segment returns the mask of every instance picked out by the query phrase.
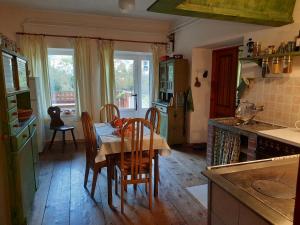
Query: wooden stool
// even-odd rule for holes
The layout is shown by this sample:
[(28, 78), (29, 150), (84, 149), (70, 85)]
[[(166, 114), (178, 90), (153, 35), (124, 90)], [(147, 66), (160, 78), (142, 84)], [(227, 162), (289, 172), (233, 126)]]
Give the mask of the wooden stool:
[(77, 145), (76, 140), (74, 134), (74, 126), (69, 126), (65, 125), (63, 121), (60, 117), (60, 115), (61, 111), (59, 107), (55, 106), (57, 107), (49, 107), (48, 109), (48, 113), (51, 118), (50, 127), (50, 129), (54, 131), (53, 134), (50, 144), (48, 149), (50, 150), (53, 144), (57, 131), (58, 131), (62, 132), (63, 136), (63, 148), (64, 150), (65, 142), (65, 132), (67, 131), (71, 131), (72, 136), (75, 147), (77, 148)]

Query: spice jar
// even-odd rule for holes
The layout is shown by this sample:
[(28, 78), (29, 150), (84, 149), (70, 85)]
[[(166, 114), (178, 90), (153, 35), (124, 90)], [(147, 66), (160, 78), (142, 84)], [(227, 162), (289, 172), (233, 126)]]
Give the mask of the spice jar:
[(292, 71), (292, 60), (290, 56), (286, 57), (285, 55), (282, 61), (282, 69), (283, 73), (291, 73)]
[(262, 77), (265, 77), (265, 75), (270, 73), (269, 62), (268, 58), (263, 58), (262, 65)]
[(255, 56), (259, 56), (261, 52), (261, 44), (259, 42), (255, 42), (254, 45), (253, 50), (253, 54), (254, 58)]
[(279, 62), (279, 58), (277, 56), (276, 58), (274, 57), (272, 61), (272, 73), (275, 74), (279, 74), (281, 71), (281, 67)]
[(275, 46), (274, 45), (270, 45), (269, 47), (268, 45), (268, 54), (274, 54), (275, 52)]

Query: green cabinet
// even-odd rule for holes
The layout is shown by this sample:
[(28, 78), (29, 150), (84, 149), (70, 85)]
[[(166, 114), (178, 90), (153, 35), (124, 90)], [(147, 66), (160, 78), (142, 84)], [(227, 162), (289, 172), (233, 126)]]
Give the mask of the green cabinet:
[(168, 137), (168, 114), (166, 113), (161, 112), (160, 116), (161, 115), (160, 131), (160, 135), (165, 138), (167, 139)]
[(182, 144), (186, 142), (186, 112), (184, 112), (184, 107), (186, 98), (185, 97), (189, 86), (188, 82), (189, 78), (188, 73), (188, 61), (185, 59), (170, 59), (166, 61), (160, 62), (159, 79), (160, 88), (159, 89), (159, 97), (158, 101), (152, 103), (159, 110), (161, 115), (160, 134), (161, 136), (165, 137), (169, 145), (176, 144)]
[(14, 213), (16, 221), (12, 224), (17, 224), (21, 222), (21, 224), (26, 224), (27, 217), (31, 214), (32, 203), (34, 198), (35, 188), (34, 162), (33, 158), (32, 149), (32, 144), (29, 138), (26, 143), (16, 152), (12, 153), (13, 161), (13, 168), (15, 180), (14, 179), (15, 187), (14, 187), (16, 199), (14, 210), (16, 211)]
[(0, 190), (8, 190), (7, 197), (6, 205), (0, 207), (5, 207), (5, 214), (1, 214), (10, 225), (26, 225), (30, 215), (35, 192), (38, 186), (38, 154), (36, 130), (35, 127), (37, 123), (34, 114), (26, 120), (19, 120), (18, 115), (18, 110), (31, 108), (30, 97), (30, 91), (28, 90), (27, 79), (28, 70), (27, 69), (27, 62), (25, 58), (15, 53), (5, 49), (0, 48), (2, 55), (0, 59), (0, 104), (2, 107), (0, 111), (0, 141), (5, 140), (6, 149), (1, 150), (1, 159), (6, 163), (3, 167), (1, 173), (7, 175), (8, 181), (5, 185), (5, 187), (1, 187), (0, 181)]
[(38, 189), (39, 183), (39, 160), (38, 149), (38, 145), (37, 132), (35, 128), (34, 129), (30, 131), (32, 136), (31, 137), (32, 151), (33, 163), (34, 171), (35, 185), (35, 189)]

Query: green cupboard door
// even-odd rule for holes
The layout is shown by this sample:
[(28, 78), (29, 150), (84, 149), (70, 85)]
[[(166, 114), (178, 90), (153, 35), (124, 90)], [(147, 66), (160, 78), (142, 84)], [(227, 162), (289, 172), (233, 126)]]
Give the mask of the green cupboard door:
[(33, 132), (33, 134), (31, 139), (32, 147), (32, 153), (33, 161), (34, 171), (35, 183), (35, 187), (37, 191), (39, 184), (39, 163), (38, 146), (37, 133), (35, 129)]
[(32, 146), (30, 138), (25, 145), (18, 151), (13, 154), (15, 166), (15, 171), (16, 193), (16, 212), (18, 220), (16, 224), (23, 224), (27, 219), (31, 212), (34, 197), (35, 189), (34, 172), (33, 163), (32, 150)]
[(168, 141), (168, 114), (166, 113), (162, 113), (161, 111), (161, 118), (160, 131), (160, 135), (163, 137)]

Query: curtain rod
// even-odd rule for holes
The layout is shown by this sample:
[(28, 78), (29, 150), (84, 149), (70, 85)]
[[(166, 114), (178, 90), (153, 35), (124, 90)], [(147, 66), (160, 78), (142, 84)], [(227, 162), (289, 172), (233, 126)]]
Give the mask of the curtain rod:
[(49, 37), (53, 37), (70, 38), (86, 38), (98, 40), (102, 40), (115, 41), (124, 42), (141, 43), (152, 44), (156, 44), (167, 45), (167, 43), (163, 42), (159, 42), (141, 41), (132, 40), (116, 39), (110, 39), (98, 37), (84, 36), (80, 36), (62, 35), (44, 34), (29, 33), (23, 32), (16, 32), (17, 35), (40, 35)]

